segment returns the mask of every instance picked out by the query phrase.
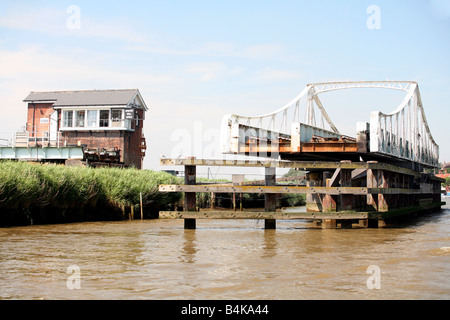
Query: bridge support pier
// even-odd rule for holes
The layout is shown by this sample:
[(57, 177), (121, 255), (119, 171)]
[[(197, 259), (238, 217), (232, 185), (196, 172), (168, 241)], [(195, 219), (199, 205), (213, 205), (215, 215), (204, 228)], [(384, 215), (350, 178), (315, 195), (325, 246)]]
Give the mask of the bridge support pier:
[[(276, 194), (269, 193), (265, 194), (265, 211), (268, 212), (275, 212), (276, 210), (277, 199), (277, 194)], [(265, 168), (265, 185), (268, 186), (275, 186), (276, 184), (276, 168)], [(274, 219), (265, 219), (265, 229), (276, 229), (276, 220)]]
[(276, 219), (265, 219), (265, 227), (263, 227), (267, 230), (276, 229)]
[[(343, 195), (339, 195), (339, 206), (338, 210), (340, 211), (344, 211), (353, 210), (354, 207), (353, 202), (355, 196), (351, 194), (341, 194)], [(352, 187), (352, 170), (350, 169), (340, 169), (340, 186), (343, 187)], [(351, 161), (341, 161), (341, 163), (351, 163)]]
[[(196, 200), (196, 192), (185, 192), (184, 207), (184, 211), (197, 211)], [(185, 168), (185, 185), (196, 185), (196, 166), (192, 166), (186, 165)], [(184, 219), (184, 229), (196, 229), (196, 219)]]
[(196, 219), (184, 219), (184, 229), (196, 229)]

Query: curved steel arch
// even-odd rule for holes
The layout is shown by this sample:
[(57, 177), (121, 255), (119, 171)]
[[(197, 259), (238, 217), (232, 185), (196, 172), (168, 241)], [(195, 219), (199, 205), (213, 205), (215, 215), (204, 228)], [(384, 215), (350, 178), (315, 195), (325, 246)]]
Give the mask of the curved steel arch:
[[(431, 166), (438, 166), (439, 156), (439, 147), (433, 139), (424, 111), (417, 82), (413, 81), (346, 81), (342, 82), (328, 82), (308, 84), (299, 95), (280, 108), (273, 112), (257, 116), (251, 116), (227, 115), (224, 119), (223, 128), (227, 126), (233, 129), (227, 137), (239, 138), (239, 125), (255, 129), (258, 134), (273, 136), (285, 134), (293, 136), (301, 135), (302, 126), (312, 132), (306, 135), (306, 139), (316, 132), (326, 136), (340, 136), (339, 131), (327, 113), (318, 96), (323, 93), (337, 90), (363, 88), (372, 88), (398, 90), (406, 92), (406, 96), (400, 104), (393, 112), (384, 114), (380, 111), (372, 112), (370, 119), (370, 152), (387, 155)], [(306, 121), (300, 122), (300, 105), (302, 101), (306, 103), (305, 112)], [(315, 107), (319, 110), (323, 125), (317, 125)], [(288, 124), (288, 115), (290, 111), (293, 119)], [(257, 121), (257, 125), (252, 125), (251, 121)], [(226, 138), (227, 132), (223, 132), (222, 136)]]

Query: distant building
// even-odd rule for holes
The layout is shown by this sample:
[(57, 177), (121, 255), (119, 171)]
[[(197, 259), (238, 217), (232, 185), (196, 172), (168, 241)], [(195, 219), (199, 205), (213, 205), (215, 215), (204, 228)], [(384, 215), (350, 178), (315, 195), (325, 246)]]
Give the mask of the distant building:
[(134, 166), (140, 169), (145, 155), (146, 144), (143, 132), (143, 124), (145, 117), (145, 113), (148, 109), (138, 89), (124, 89), (120, 90), (61, 91), (51, 92), (31, 92), (23, 101), (28, 103), (28, 109), (26, 131), (28, 138), (26, 142), (28, 146), (56, 147), (83, 146), (86, 161), (103, 161), (118, 162), (128, 166)]

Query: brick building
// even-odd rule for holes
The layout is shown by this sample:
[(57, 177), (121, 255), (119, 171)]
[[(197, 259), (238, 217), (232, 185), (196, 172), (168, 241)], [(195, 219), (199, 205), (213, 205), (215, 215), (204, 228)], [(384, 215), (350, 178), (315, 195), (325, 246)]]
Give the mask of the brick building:
[(138, 168), (142, 168), (142, 161), (145, 154), (145, 139), (143, 133), (143, 122), (145, 118), (145, 113), (148, 109), (138, 89), (118, 90), (62, 91), (52, 92), (31, 92), (23, 101), (28, 103), (28, 109), (26, 131), (28, 135), (28, 143), (36, 146), (51, 147), (82, 146), (88, 161), (101, 161), (100, 157), (106, 154), (109, 161), (121, 163)]

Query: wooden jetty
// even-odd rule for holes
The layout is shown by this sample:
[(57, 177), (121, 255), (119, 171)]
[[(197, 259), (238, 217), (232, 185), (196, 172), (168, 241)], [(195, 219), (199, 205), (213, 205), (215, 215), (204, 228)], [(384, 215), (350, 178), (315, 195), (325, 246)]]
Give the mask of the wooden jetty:
[[(443, 180), (433, 175), (391, 164), (374, 161), (361, 162), (343, 161), (338, 162), (322, 161), (290, 161), (268, 160), (258, 161), (236, 160), (217, 160), (189, 158), (185, 159), (160, 159), (161, 165), (185, 166), (185, 185), (159, 185), (159, 192), (185, 192), (184, 211), (164, 211), (159, 214), (160, 219), (184, 219), (184, 228), (189, 229), (196, 229), (196, 219), (254, 219), (265, 220), (265, 229), (276, 229), (276, 220), (297, 219), (311, 219), (315, 225), (324, 228), (350, 228), (354, 225), (367, 228), (387, 226), (398, 219), (412, 214), (440, 210), (441, 206), (441, 184)], [(241, 182), (229, 184), (198, 184), (196, 177), (196, 166), (215, 166), (258, 167), (265, 168), (265, 185), (246, 185)], [(265, 194), (264, 211), (230, 210), (198, 210), (196, 202), (196, 192), (243, 194), (248, 193)], [(284, 186), (276, 184), (276, 168), (298, 168), (306, 171), (306, 186)], [(306, 212), (284, 212), (277, 208), (277, 196), (282, 195), (300, 193), (307, 195)]]

